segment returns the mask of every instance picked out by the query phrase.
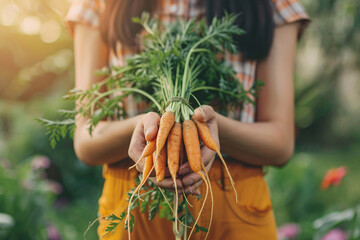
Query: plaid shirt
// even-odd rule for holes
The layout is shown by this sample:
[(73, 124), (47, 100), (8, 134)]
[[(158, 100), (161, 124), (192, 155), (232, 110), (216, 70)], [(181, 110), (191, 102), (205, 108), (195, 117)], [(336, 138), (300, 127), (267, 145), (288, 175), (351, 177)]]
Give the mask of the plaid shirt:
[[(206, 11), (204, 1), (200, 0), (157, 0), (159, 3), (155, 13), (161, 21), (165, 23), (174, 21), (179, 18), (188, 19), (192, 18), (201, 19), (205, 17)], [(66, 17), (71, 36), (73, 33), (73, 27), (75, 23), (81, 23), (95, 28), (99, 28), (99, 16), (104, 8), (104, 0), (74, 0)], [(275, 26), (277, 26), (298, 21), (303, 22), (299, 31), (299, 37), (308, 22), (309, 18), (299, 0), (272, 0)], [(225, 59), (231, 63), (236, 73), (237, 78), (242, 82), (246, 90), (252, 88), (256, 78), (257, 61), (242, 60), (241, 53), (236, 54), (226, 54)], [(248, 123), (254, 122), (255, 118), (255, 107), (251, 104), (245, 104), (242, 109), (234, 109), (230, 115), (233, 118)], [(118, 43), (117, 56), (112, 53), (109, 57), (110, 64), (117, 66), (125, 65), (127, 57), (135, 52), (134, 49), (129, 48)], [(128, 115), (133, 117), (144, 109), (140, 106), (130, 99), (125, 102)]]

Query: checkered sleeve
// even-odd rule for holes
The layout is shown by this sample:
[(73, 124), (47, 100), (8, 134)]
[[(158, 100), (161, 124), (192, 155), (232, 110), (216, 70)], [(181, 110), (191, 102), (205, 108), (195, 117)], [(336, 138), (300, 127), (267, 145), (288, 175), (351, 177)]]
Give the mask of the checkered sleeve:
[(85, 25), (96, 28), (99, 27), (100, 21), (100, 13), (104, 6), (103, 0), (73, 0), (73, 1), (67, 14), (65, 18), (65, 21), (69, 31), (70, 35), (73, 36), (74, 32), (74, 27), (76, 23), (84, 24)]
[(273, 0), (274, 14), (274, 22), (276, 26), (280, 26), (289, 23), (298, 22), (302, 23), (301, 24), (299, 31), (299, 39), (308, 24), (310, 20), (310, 19), (303, 6), (299, 0)]

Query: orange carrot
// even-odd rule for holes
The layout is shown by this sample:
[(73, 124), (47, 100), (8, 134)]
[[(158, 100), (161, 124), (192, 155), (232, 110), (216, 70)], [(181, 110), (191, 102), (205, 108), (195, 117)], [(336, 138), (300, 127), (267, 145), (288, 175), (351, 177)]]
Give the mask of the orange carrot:
[(143, 177), (140, 183), (136, 188), (132, 194), (130, 198), (127, 211), (127, 215), (125, 223), (127, 223), (128, 237), (129, 240), (131, 239), (130, 234), (130, 219), (131, 203), (134, 196), (140, 189), (145, 183), (149, 177), (154, 167), (153, 162), (153, 155), (151, 154), (147, 157), (146, 158), (143, 170)]
[(145, 147), (140, 158), (139, 158), (135, 164), (130, 167), (129, 166), (129, 170), (138, 165), (138, 164), (142, 159), (147, 157), (153, 154), (153, 153), (156, 149), (156, 141), (155, 139), (153, 140), (148, 142), (148, 143)]
[(201, 152), (198, 134), (196, 127), (193, 121), (189, 120), (185, 120), (183, 123), (183, 138), (187, 156), (190, 166), (191, 169), (196, 173), (201, 172)]
[(210, 149), (216, 152), (220, 158), (223, 164), (228, 175), (233, 189), (235, 193), (235, 198), (237, 203), (237, 192), (235, 188), (235, 184), (228, 169), (224, 159), (223, 158), (221, 154), (218, 146), (212, 137), (209, 129), (205, 123), (193, 119), (194, 123), (196, 124), (197, 130), (199, 134), (200, 138), (204, 144), (206, 146)]
[(164, 146), (163, 148), (160, 152), (159, 156), (157, 160), (154, 164), (155, 168), (156, 176), (157, 181), (160, 182), (164, 179), (165, 175), (166, 162), (166, 158), (167, 152), (166, 154), (166, 149)]
[[(167, 144), (167, 153), (168, 159), (167, 159), (169, 171), (174, 182), (175, 193), (174, 204), (174, 216), (176, 220), (178, 219), (178, 196), (176, 178), (179, 166), (180, 153), (182, 144), (182, 128), (181, 123), (177, 122), (176, 122), (170, 132), (168, 137)], [(173, 223), (175, 224), (175, 229), (176, 233), (180, 233), (179, 232), (177, 225), (177, 220)]]
[(159, 157), (160, 152), (164, 146), (167, 139), (169, 133), (171, 129), (174, 124), (175, 120), (175, 116), (173, 112), (169, 111), (166, 111), (162, 116), (160, 120), (159, 130), (158, 131), (156, 141), (156, 154), (155, 163), (157, 162), (157, 158)]
[(169, 171), (173, 179), (175, 178), (176, 180), (176, 176), (179, 166), (180, 153), (182, 144), (182, 127), (180, 123), (176, 122), (170, 132), (168, 137), (167, 146), (167, 151), (168, 159), (167, 157)]
[[(196, 127), (193, 121), (189, 120), (185, 120), (183, 123), (183, 138), (187, 156), (190, 167), (194, 172), (200, 175), (206, 185), (206, 192), (204, 201), (201, 207), (197, 218), (194, 223), (194, 225), (189, 235), (188, 240), (194, 231), (201, 214), (205, 205), (208, 195), (209, 187), (212, 195), (211, 185), (206, 172), (201, 159), (201, 152), (198, 134)], [(206, 176), (200, 171), (203, 169)], [(213, 209), (213, 202), (212, 203), (212, 209)], [(207, 230), (210, 231), (210, 229)], [(211, 213), (212, 214), (212, 210)]]

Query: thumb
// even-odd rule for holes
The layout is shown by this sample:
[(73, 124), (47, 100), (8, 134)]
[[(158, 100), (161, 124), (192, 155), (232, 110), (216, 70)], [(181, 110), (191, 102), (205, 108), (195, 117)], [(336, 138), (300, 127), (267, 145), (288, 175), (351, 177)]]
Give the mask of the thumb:
[(198, 121), (201, 122), (207, 122), (214, 118), (215, 116), (215, 112), (211, 106), (207, 105), (202, 105), (202, 107), (200, 107), (196, 108), (194, 112), (193, 119)]

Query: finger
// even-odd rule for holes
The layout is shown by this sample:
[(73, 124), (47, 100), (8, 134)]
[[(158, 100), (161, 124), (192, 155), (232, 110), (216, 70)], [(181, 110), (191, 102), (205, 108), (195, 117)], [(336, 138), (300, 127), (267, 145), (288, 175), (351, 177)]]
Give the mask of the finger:
[(181, 164), (179, 168), (178, 173), (180, 175), (185, 175), (191, 172), (192, 170), (191, 171), (190, 166), (188, 162), (184, 162), (186, 163)]
[(130, 143), (129, 147), (128, 154), (131, 159), (136, 162), (140, 157), (144, 148), (145, 148), (146, 142), (143, 135), (143, 130), (141, 124), (137, 124), (137, 125), (134, 130)]
[(200, 187), (203, 182), (202, 180), (198, 182), (197, 183), (187, 187), (184, 189), (185, 194), (195, 193), (196, 190)]
[(136, 166), (137, 171), (139, 172), (143, 172), (144, 162), (145, 164), (145, 158), (141, 159), (140, 161)]
[(207, 147), (204, 146), (201, 150), (201, 157), (205, 167), (209, 165), (209, 163), (213, 162), (213, 161), (215, 157), (215, 153), (216, 155), (215, 151), (212, 150)]
[(209, 121), (214, 118), (215, 118), (215, 112), (211, 106), (207, 105), (202, 105), (201, 109), (200, 107), (196, 108), (194, 112), (193, 119), (195, 119), (201, 122), (205, 122)]
[(200, 175), (196, 173), (191, 173), (187, 175), (185, 175), (185, 176), (182, 180), (183, 186), (185, 187), (190, 186), (200, 181), (202, 181), (202, 179)]
[[(156, 185), (162, 188), (169, 189), (174, 189), (174, 181), (170, 178), (165, 178), (160, 182), (157, 181), (156, 178), (152, 177), (149, 179)], [(177, 188), (180, 189), (184, 186), (183, 185), (180, 179), (178, 179), (176, 180)]]
[(158, 131), (158, 127), (160, 122), (160, 117), (157, 113), (153, 112), (149, 112), (144, 116), (143, 125), (143, 130), (145, 137), (145, 138), (147, 141), (151, 141), (155, 139), (156, 136)]

